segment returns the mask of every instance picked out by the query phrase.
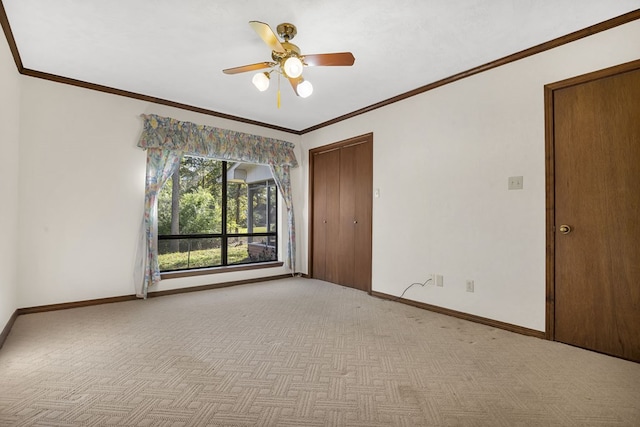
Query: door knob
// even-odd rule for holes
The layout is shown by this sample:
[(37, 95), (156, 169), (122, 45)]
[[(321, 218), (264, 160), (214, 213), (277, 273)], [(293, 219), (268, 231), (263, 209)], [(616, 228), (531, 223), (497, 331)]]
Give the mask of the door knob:
[(571, 227), (568, 225), (565, 224), (561, 225), (559, 229), (562, 234), (569, 234), (571, 231)]
[(357, 224), (357, 220), (354, 220), (353, 223), (356, 224)]

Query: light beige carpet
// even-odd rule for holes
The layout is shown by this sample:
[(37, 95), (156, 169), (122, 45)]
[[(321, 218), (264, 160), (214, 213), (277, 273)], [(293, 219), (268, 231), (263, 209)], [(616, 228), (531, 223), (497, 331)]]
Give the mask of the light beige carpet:
[(472, 323), (370, 296), (365, 293), (318, 281), (294, 278), (243, 286), (99, 306), (19, 316), (0, 354), (0, 426), (489, 426), (640, 426), (640, 364)]

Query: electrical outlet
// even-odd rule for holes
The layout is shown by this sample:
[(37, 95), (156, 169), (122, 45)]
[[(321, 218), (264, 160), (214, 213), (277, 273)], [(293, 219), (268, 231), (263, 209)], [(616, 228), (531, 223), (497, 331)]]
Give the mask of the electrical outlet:
[(467, 280), (466, 283), (466, 291), (469, 292), (473, 293), (474, 291), (474, 281), (472, 280)]
[(436, 275), (436, 286), (441, 287), (443, 287), (443, 276), (441, 275)]

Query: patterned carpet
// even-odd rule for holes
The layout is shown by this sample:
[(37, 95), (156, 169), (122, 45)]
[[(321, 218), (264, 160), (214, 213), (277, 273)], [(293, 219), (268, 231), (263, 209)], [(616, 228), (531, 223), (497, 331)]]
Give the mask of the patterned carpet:
[(294, 278), (158, 298), (19, 316), (0, 354), (0, 426), (606, 426), (640, 426), (640, 365), (560, 344), (516, 334), (372, 297), (362, 292), (314, 280)]

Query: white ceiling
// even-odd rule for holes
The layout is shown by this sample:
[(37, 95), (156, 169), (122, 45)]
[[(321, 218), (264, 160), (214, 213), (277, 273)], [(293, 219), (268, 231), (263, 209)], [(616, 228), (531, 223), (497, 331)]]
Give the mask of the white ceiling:
[[(640, 0), (327, 0), (180, 0), (2, 0), (24, 68), (39, 71), (176, 102), (298, 131), (302, 130), (417, 88), (639, 8)], [(279, 23), (290, 22), (297, 26), (298, 34), (293, 41), (305, 54), (351, 51), (356, 59), (353, 67), (307, 67), (303, 76), (314, 84), (314, 94), (306, 99), (296, 97), (287, 81), (282, 81), (282, 107), (276, 108), (276, 81), (267, 92), (258, 92), (251, 83), (252, 73), (225, 76), (221, 69), (270, 60), (270, 50), (247, 23), (251, 20), (266, 21), (274, 30)]]

